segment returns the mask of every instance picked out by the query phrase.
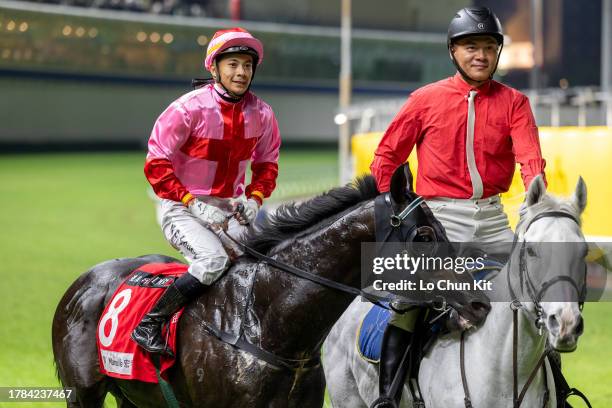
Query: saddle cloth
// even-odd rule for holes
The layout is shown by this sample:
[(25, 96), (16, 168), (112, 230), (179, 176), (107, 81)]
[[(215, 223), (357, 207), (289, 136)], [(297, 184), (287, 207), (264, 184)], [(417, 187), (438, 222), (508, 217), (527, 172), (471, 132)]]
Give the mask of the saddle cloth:
[[(155, 366), (151, 360), (151, 355), (135, 343), (130, 336), (135, 327), (173, 281), (187, 271), (188, 265), (176, 263), (150, 263), (140, 267), (130, 274), (117, 289), (104, 311), (99, 321), (96, 336), (97, 341), (100, 372), (108, 376), (124, 379), (140, 380), (145, 382), (158, 383)], [(183, 310), (182, 308), (172, 316), (169, 323), (164, 326), (163, 334), (168, 342), (169, 348), (175, 351), (177, 322)], [(174, 363), (174, 359), (163, 355), (159, 360), (161, 377), (167, 378), (164, 374)]]

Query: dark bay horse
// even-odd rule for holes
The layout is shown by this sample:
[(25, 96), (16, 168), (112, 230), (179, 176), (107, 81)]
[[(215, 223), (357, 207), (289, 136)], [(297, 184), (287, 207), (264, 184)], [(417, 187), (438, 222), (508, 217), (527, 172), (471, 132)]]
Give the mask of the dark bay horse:
[[(318, 359), (320, 347), (330, 329), (352, 300), (353, 296), (292, 275), (248, 256), (241, 256), (223, 277), (186, 308), (178, 326), (177, 362), (169, 372), (169, 380), (181, 406), (214, 407), (322, 407), (325, 381)], [(355, 185), (336, 188), (305, 203), (284, 205), (262, 225), (253, 227), (243, 241), (277, 260), (357, 288), (360, 282), (360, 243), (375, 241), (374, 200), (378, 193), (373, 177), (357, 180)], [(76, 280), (61, 299), (54, 316), (52, 332), (54, 358), (59, 378), (65, 387), (74, 387), (77, 400), (67, 404), (74, 407), (101, 407), (108, 391), (115, 396), (119, 407), (161, 407), (166, 405), (158, 385), (136, 381), (117, 380), (100, 374), (96, 346), (96, 326), (105, 306), (120, 283), (135, 269), (148, 262), (172, 262), (176, 260), (158, 254), (130, 259), (115, 259), (97, 265)], [(246, 340), (263, 350), (304, 364), (304, 368), (288, 369), (268, 363), (209, 334), (204, 325), (214, 326), (228, 333), (242, 332)], [(483, 294), (454, 293), (446, 301), (464, 318), (475, 324), (483, 323), (489, 304)], [(415, 199), (408, 173), (401, 168), (394, 174), (391, 192), (398, 213)], [(443, 229), (423, 204), (415, 209), (416, 224), (433, 226), (444, 235)]]

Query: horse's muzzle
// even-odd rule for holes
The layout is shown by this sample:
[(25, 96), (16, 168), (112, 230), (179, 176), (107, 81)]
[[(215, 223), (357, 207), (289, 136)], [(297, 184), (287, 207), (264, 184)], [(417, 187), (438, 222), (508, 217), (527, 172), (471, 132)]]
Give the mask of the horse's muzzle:
[(582, 316), (578, 314), (574, 316), (567, 313), (549, 315), (546, 322), (550, 335), (550, 342), (555, 349), (560, 352), (571, 352), (576, 349), (578, 339), (584, 330), (584, 322)]

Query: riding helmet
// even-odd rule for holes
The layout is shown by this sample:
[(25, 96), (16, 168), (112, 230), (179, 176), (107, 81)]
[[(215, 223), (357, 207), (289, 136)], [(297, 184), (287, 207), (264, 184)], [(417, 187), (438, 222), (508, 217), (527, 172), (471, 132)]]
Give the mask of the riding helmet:
[(495, 38), (499, 46), (503, 46), (504, 38), (501, 23), (495, 14), (488, 7), (468, 7), (459, 10), (451, 21), (448, 28), (447, 41), (449, 48), (453, 42), (463, 37), (474, 35), (489, 35)]
[(239, 27), (216, 31), (208, 46), (204, 63), (206, 70), (210, 71), (214, 63), (216, 58), (220, 55), (232, 53), (241, 53), (253, 56), (253, 64), (255, 67), (262, 63), (264, 54), (263, 46), (261, 42), (244, 29)]

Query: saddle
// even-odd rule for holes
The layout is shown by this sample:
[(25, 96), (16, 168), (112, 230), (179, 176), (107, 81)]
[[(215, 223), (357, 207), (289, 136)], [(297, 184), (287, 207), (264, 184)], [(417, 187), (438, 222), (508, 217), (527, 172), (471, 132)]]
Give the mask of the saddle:
[[(382, 349), (382, 339), (391, 316), (391, 311), (383, 307), (373, 304), (369, 311), (364, 317), (360, 325), (356, 339), (356, 347), (359, 354), (364, 360), (373, 363), (379, 363)], [(437, 322), (427, 323), (437, 316), (427, 309), (423, 311), (423, 315), (419, 320), (421, 324), (413, 335), (413, 339), (424, 347), (419, 354), (424, 355), (436, 339), (441, 335), (448, 333), (445, 327)]]

